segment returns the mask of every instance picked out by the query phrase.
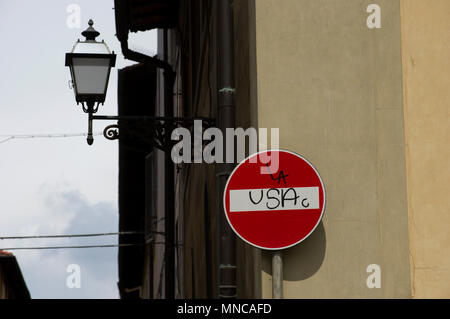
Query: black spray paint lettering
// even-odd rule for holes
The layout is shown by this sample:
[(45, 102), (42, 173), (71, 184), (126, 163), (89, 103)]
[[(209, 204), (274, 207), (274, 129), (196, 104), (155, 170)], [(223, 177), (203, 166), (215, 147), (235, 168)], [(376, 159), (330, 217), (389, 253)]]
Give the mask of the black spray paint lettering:
[(299, 202), (303, 208), (309, 208), (308, 198), (303, 198), (300, 202), (300, 197), (294, 188), (281, 189), (275, 188), (271, 188), (263, 191), (263, 189), (259, 190), (260, 194), (259, 195), (259, 200), (254, 200), (252, 193), (252, 191), (249, 191), (249, 198), (251, 202), (255, 205), (260, 204), (263, 199), (267, 198), (265, 206), (270, 210), (274, 210), (278, 208), (284, 208), (287, 202), (292, 201), (295, 207)]
[(260, 193), (260, 197), (259, 201), (255, 202), (252, 197), (252, 193), (250, 190), (249, 194), (249, 198), (251, 202), (255, 205), (259, 204), (262, 201), (263, 197), (263, 191), (261, 188)]
[(269, 172), (270, 176), (273, 181), (278, 181), (280, 184), (282, 179), (284, 183), (286, 186), (286, 177), (290, 176), (286, 174), (286, 176), (283, 171), (284, 170), (280, 170), (280, 172), (278, 176), (278, 178), (275, 178), (271, 172), (269, 166), (269, 164), (266, 164), (268, 172)]

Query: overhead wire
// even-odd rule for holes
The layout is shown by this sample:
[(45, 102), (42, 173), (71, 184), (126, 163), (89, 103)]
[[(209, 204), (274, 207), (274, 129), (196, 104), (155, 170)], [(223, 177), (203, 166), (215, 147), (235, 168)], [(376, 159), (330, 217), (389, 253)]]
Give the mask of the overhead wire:
[(143, 232), (131, 231), (127, 231), (123, 232), (114, 232), (100, 233), (84, 234), (80, 234), (58, 235), (44, 235), (22, 236), (7, 236), (9, 237), (0, 236), (0, 240), (22, 239), (29, 239), (50, 238), (66, 238), (87, 237), (112, 236), (117, 235), (143, 234)]
[(91, 245), (69, 246), (51, 246), (29, 247), (14, 247), (0, 248), (0, 250), (8, 251), (15, 250), (38, 250), (59, 249), (73, 249), (94, 248), (110, 248), (117, 247), (136, 246), (140, 246), (143, 244), (108, 244), (106, 245)]
[[(138, 246), (142, 246), (145, 244), (137, 243), (132, 244), (116, 244), (94, 245), (83, 245), (61, 246), (44, 246), (22, 247), (4, 247), (6, 248), (0, 247), (0, 251), (27, 250), (39, 250), (62, 249), (76, 249), (99, 248), (112, 248), (121, 247)], [(189, 249), (193, 247), (187, 246), (181, 243), (177, 243), (171, 248), (182, 247)], [(154, 245), (165, 245), (165, 242), (153, 242)]]
[[(78, 137), (82, 137), (87, 136), (87, 133), (63, 133), (61, 134), (24, 134), (20, 135), (12, 134), (4, 134), (0, 135), (0, 144), (5, 143), (11, 140), (16, 139), (24, 139), (45, 138), (65, 138)], [(92, 134), (94, 135), (92, 136), (99, 136), (103, 134), (102, 132), (97, 132)]]
[[(84, 234), (76, 234), (54, 235), (43, 235), (21, 236), (0, 236), (0, 240), (15, 240), (32, 239), (55, 238), (69, 238), (92, 237), (108, 236), (121, 235), (141, 235), (145, 233), (141, 231), (123, 231), (121, 232), (92, 233)], [(143, 244), (108, 244), (106, 245), (88, 245), (66, 246), (52, 246), (30, 247), (0, 247), (0, 250), (32, 250), (55, 249), (61, 249), (84, 248), (100, 248), (121, 247), (141, 245)], [(165, 234), (164, 232), (160, 232), (152, 231), (152, 233), (164, 236)], [(162, 244), (158, 242), (154, 242), (154, 244)], [(153, 222), (157, 222), (157, 220)]]

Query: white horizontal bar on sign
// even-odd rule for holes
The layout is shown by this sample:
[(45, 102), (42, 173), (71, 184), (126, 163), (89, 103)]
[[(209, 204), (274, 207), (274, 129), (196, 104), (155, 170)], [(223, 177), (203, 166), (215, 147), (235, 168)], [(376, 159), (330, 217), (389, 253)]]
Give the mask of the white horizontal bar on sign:
[(230, 212), (257, 211), (266, 211), (271, 210), (275, 211), (284, 210), (295, 210), (318, 209), (320, 208), (319, 199), (319, 187), (295, 187), (291, 188), (276, 188), (254, 189), (246, 189), (230, 190)]

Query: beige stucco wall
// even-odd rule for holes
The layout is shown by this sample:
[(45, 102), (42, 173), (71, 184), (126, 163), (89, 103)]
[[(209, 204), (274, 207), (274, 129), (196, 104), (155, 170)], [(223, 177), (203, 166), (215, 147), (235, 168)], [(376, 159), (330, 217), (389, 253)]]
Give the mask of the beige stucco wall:
[[(286, 298), (380, 298), (411, 297), (410, 280), (408, 232), (402, 90), (400, 6), (398, 0), (376, 0), (382, 8), (382, 28), (370, 30), (366, 25), (366, 7), (375, 1), (353, 0), (255, 0), (258, 109), (258, 127), (280, 127), (280, 147), (303, 154), (318, 170), (325, 184), (327, 195), (326, 211), (322, 224), (309, 239), (295, 247), (284, 251), (284, 293)], [(270, 253), (262, 253), (262, 297), (271, 298)], [(366, 284), (367, 275), (366, 267), (371, 264), (381, 265), (382, 285), (380, 289), (369, 289)]]
[(407, 178), (411, 263), (412, 291), (414, 298), (450, 298), (450, 216), (449, 193), (450, 170), (449, 165), (450, 153), (449, 130), (450, 80), (450, 1), (446, 0), (401, 0), (402, 31), (404, 107), (406, 146)]

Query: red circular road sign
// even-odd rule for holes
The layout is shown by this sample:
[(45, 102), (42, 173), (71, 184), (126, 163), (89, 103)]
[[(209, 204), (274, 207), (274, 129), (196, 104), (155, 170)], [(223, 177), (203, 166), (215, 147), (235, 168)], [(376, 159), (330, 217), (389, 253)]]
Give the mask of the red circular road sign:
[(268, 150), (252, 155), (242, 162), (234, 169), (227, 182), (224, 193), (224, 205), (225, 213), (231, 227), (240, 238), (252, 245), (262, 249), (277, 250), (288, 248), (298, 244), (309, 236), (319, 224), (325, 210), (325, 191), (323, 183), (317, 171), (306, 159), (295, 153), (283, 150)]

